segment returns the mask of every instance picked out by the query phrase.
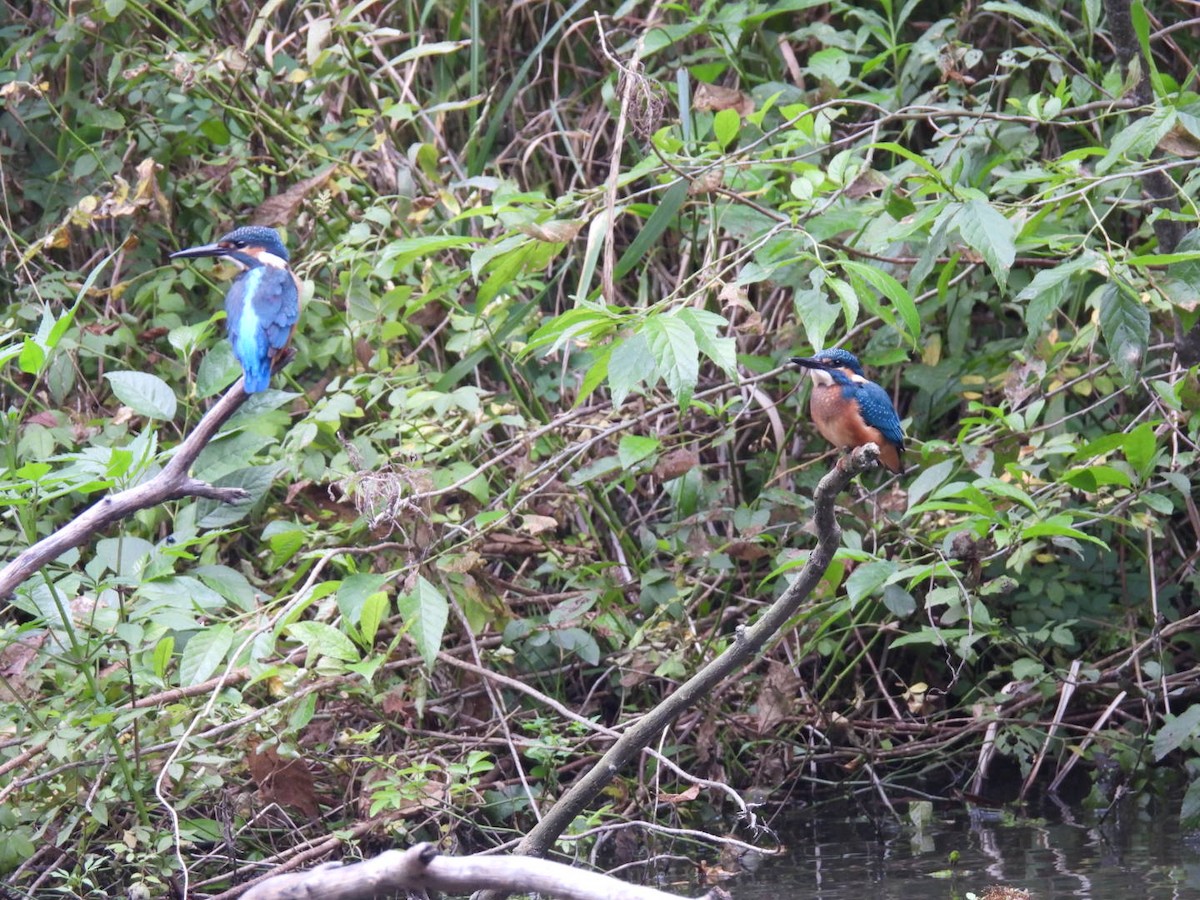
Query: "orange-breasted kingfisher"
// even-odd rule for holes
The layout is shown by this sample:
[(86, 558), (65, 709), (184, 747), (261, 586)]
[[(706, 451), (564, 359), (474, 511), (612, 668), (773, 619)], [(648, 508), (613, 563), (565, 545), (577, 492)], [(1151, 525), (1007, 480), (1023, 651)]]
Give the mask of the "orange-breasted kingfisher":
[(881, 462), (891, 471), (901, 475), (904, 470), (901, 459), (904, 448), (904, 436), (900, 421), (888, 394), (882, 387), (866, 378), (859, 360), (844, 348), (818, 351), (813, 357), (792, 357), (790, 363), (808, 371), (813, 383), (810, 412), (817, 429), (823, 437), (838, 448), (851, 449), (869, 442), (879, 446)]
[(268, 387), (273, 368), (289, 344), (299, 316), (299, 282), (288, 266), (289, 254), (279, 236), (273, 229), (261, 226), (244, 226), (229, 232), (214, 243), (189, 248), (170, 254), (170, 259), (212, 257), (231, 261), (239, 270), (225, 297), (228, 338), (244, 373), (244, 389), (247, 394), (263, 391)]

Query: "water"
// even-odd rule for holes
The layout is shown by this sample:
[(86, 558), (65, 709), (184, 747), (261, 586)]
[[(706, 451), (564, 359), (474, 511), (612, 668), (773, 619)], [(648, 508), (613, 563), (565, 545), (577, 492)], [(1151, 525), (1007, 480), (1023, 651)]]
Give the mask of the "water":
[[(892, 818), (831, 818), (827, 812), (774, 823), (785, 850), (783, 855), (757, 860), (749, 871), (724, 884), (736, 900), (960, 900), (996, 884), (1028, 890), (1036, 900), (1085, 897), (1094, 900), (1200, 900), (1200, 839), (1179, 832), (1174, 811), (1156, 816), (1135, 808), (1111, 812), (1102, 822), (1097, 814), (1053, 811), (1053, 820), (939, 810), (922, 831)], [(958, 861), (951, 866), (951, 851), (958, 851)]]

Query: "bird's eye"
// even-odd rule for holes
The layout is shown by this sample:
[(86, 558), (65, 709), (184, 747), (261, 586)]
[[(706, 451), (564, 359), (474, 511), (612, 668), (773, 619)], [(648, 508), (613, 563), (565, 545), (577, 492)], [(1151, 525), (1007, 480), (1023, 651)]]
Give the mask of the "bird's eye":
[(244, 249), (246, 246), (246, 242), (242, 240), (238, 240), (233, 242), (235, 249)]

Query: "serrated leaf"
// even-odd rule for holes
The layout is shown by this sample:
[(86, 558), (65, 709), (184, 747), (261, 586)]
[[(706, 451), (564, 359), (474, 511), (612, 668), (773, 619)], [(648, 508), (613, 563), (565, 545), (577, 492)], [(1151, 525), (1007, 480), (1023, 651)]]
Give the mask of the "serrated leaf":
[(439, 650), (448, 618), (449, 606), (444, 596), (424, 576), (419, 576), (414, 591), (398, 596), (397, 605), (410, 637), (416, 646), (427, 668), (432, 670)]
[(325, 623), (312, 621), (303, 621), (290, 624), (285, 629), (289, 636), (301, 643), (314, 656), (322, 656), (347, 662), (356, 662), (360, 660), (359, 652), (351, 640), (336, 628)]
[(153, 419), (170, 420), (174, 418), (177, 408), (177, 402), (174, 392), (167, 383), (157, 376), (148, 373), (128, 371), (105, 372), (105, 377), (109, 382), (114, 394), (120, 402), (138, 414)]
[(955, 216), (954, 221), (967, 244), (981, 255), (1002, 288), (1006, 286), (1008, 273), (1015, 259), (1015, 242), (1016, 230), (1009, 220), (985, 201), (973, 198), (963, 205)]
[(183, 650), (179, 668), (180, 685), (185, 688), (200, 683), (211, 677), (225, 660), (234, 640), (233, 630), (225, 624), (216, 624), (208, 626), (191, 636)]
[(654, 357), (644, 334), (639, 332), (621, 341), (614, 346), (608, 360), (607, 373), (614, 407), (619, 408), (631, 392), (637, 388), (648, 377), (654, 378), (657, 369)]
[(1109, 283), (1103, 290), (1099, 304), (1100, 327), (1112, 361), (1128, 382), (1134, 382), (1147, 352), (1150, 330), (1150, 314), (1144, 303), (1132, 291), (1114, 283)]
[(687, 407), (699, 376), (699, 348), (691, 329), (676, 316), (658, 315), (647, 320), (643, 328), (647, 343), (656, 365), (658, 373), (665, 381), (681, 408)]
[(720, 331), (729, 324), (725, 317), (707, 310), (685, 307), (676, 312), (677, 317), (691, 329), (701, 352), (731, 377), (736, 376), (736, 341), (731, 337), (721, 336)]

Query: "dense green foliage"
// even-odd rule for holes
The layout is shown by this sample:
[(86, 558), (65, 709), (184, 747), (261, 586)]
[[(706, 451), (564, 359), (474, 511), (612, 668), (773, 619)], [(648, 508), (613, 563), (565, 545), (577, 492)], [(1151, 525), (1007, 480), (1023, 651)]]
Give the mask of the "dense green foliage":
[[(327, 852), (367, 853), (380, 841), (441, 838), (468, 850), (497, 844), (523, 829), (608, 739), (598, 732), (647, 707), (723, 646), (804, 559), (810, 489), (832, 459), (805, 419), (806, 388), (785, 357), (835, 343), (853, 349), (896, 400), (911, 440), (906, 477), (870, 478), (845, 502), (845, 547), (810, 609), (765, 661), (666, 736), (658, 749), (695, 777), (783, 788), (768, 801), (840, 782), (966, 789), (989, 723), (1000, 755), (1026, 776), (1040, 753), (1104, 761), (1130, 789), (1166, 789), (1200, 775), (1194, 640), (1186, 628), (1196, 589), (1196, 374), (1173, 357), (1173, 334), (1194, 324), (1200, 287), (1194, 156), (1200, 148), (1196, 29), (1172, 30), (1136, 3), (1131, 14), (1156, 99), (1137, 108), (1102, 3), (814, 3), (807, 0), (624, 6), (595, 18), (587, 4), (178, 4), (108, 1), (9, 8), (0, 36), (4, 323), (0, 327), (0, 541), (5, 559), (67, 524), (87, 503), (152, 476), (238, 371), (223, 335), (222, 272), (164, 257), (248, 221), (284, 226), (305, 297), (296, 357), (199, 458), (196, 477), (252, 492), (245, 506), (187, 499), (147, 510), (45, 568), (0, 609), (0, 867), (22, 886), (47, 877), (70, 893), (175, 877), (186, 860), (193, 888), (215, 893), (244, 878), (246, 860), (281, 861), (304, 849), (286, 817), (315, 839), (341, 828)], [(657, 791), (683, 793), (688, 777), (663, 769), (619, 781), (592, 822), (653, 815)], [(1147, 171), (1170, 177), (1179, 211), (1156, 208), (1142, 196)], [(707, 792), (668, 813), (696, 823), (721, 815), (721, 796)], [(1177, 248), (1159, 248), (1154, 219), (1179, 221), (1189, 234)], [(1064, 676), (1076, 660), (1080, 685), (1050, 738)], [(1200, 811), (1200, 790), (1188, 791), (1184, 816)]]

